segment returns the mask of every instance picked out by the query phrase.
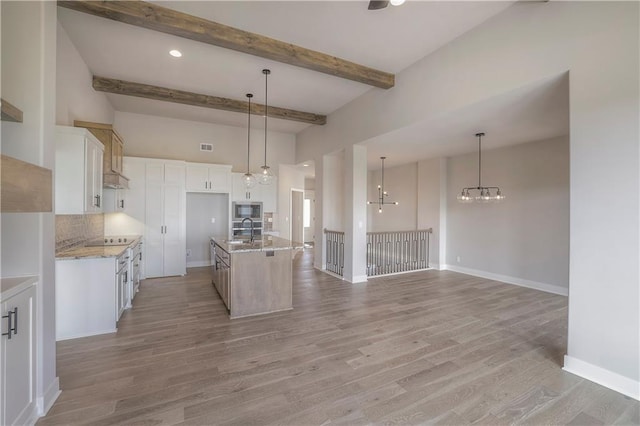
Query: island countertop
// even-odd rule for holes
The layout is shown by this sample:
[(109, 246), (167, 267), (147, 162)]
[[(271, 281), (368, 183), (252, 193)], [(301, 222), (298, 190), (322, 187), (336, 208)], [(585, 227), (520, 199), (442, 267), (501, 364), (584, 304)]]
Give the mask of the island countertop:
[(247, 252), (269, 251), (295, 249), (303, 248), (303, 244), (279, 237), (263, 235), (263, 239), (254, 242), (230, 243), (228, 239), (224, 237), (210, 237), (217, 245), (230, 254), (236, 253)]

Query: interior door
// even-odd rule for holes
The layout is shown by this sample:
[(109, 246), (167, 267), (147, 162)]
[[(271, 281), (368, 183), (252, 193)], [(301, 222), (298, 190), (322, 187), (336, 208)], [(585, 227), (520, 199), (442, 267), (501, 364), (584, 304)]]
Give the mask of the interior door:
[(164, 223), (165, 227), (164, 242), (164, 276), (184, 275), (186, 272), (186, 258), (185, 219), (183, 215), (185, 208), (185, 195), (184, 191), (185, 171), (184, 166), (166, 164), (165, 169), (164, 198)]
[(164, 198), (164, 164), (146, 164), (146, 197), (145, 220), (145, 276), (150, 278), (164, 276), (163, 272), (164, 252), (163, 248), (164, 214), (163, 210)]
[(304, 195), (303, 191), (292, 190), (291, 195), (291, 241), (302, 243), (304, 241), (303, 228), (303, 199)]

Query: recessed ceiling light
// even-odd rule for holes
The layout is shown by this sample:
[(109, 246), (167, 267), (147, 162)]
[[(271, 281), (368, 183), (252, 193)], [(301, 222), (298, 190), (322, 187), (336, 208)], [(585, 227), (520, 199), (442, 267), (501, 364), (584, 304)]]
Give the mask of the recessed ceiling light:
[(182, 53), (178, 50), (174, 50), (176, 49), (172, 50), (168, 53), (172, 56), (178, 58), (182, 56)]
[(308, 164), (303, 164), (303, 167), (307, 167), (310, 165)]
[(404, 0), (390, 0), (391, 5), (395, 6), (399, 6), (403, 4), (406, 1)]

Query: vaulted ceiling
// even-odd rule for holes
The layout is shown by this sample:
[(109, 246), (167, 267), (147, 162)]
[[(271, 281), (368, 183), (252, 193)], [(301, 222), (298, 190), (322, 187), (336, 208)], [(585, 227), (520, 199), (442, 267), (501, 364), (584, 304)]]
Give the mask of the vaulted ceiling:
[[(59, 20), (94, 75), (243, 101), (247, 92), (255, 93), (254, 102), (264, 103), (264, 67), (272, 70), (269, 80), (269, 105), (295, 110), (327, 115), (369, 90), (386, 90), (365, 84), (275, 61), (59, 7)], [(154, 3), (164, 7), (331, 55), (372, 68), (395, 74), (509, 6), (513, 2), (433, 2), (409, 1), (400, 7), (390, 7), (377, 11), (367, 11), (367, 1), (163, 1)], [(116, 110), (238, 126), (245, 126), (246, 116), (238, 113), (115, 94), (106, 95)], [(270, 130), (297, 133), (311, 124), (273, 118), (269, 122)], [(179, 49), (184, 55), (178, 59), (167, 54), (171, 49)]]

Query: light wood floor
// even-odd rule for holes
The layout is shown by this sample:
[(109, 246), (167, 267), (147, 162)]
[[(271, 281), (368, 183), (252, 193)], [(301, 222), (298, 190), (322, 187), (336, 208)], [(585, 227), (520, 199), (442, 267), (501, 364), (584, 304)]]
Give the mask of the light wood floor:
[(560, 370), (566, 349), (567, 299), (563, 297), (450, 272), (430, 271), (372, 279), (366, 284), (347, 284), (311, 268), (311, 252), (297, 256), (294, 265), (294, 311), (230, 321), (211, 283), (207, 268), (190, 269), (186, 277), (143, 281), (133, 309), (123, 314), (118, 333), (58, 343), (58, 372), (63, 392), (41, 424), (187, 424), (196, 425), (225, 424), (247, 425), (392, 424), (565, 424), (582, 425), (639, 423), (639, 402)]

